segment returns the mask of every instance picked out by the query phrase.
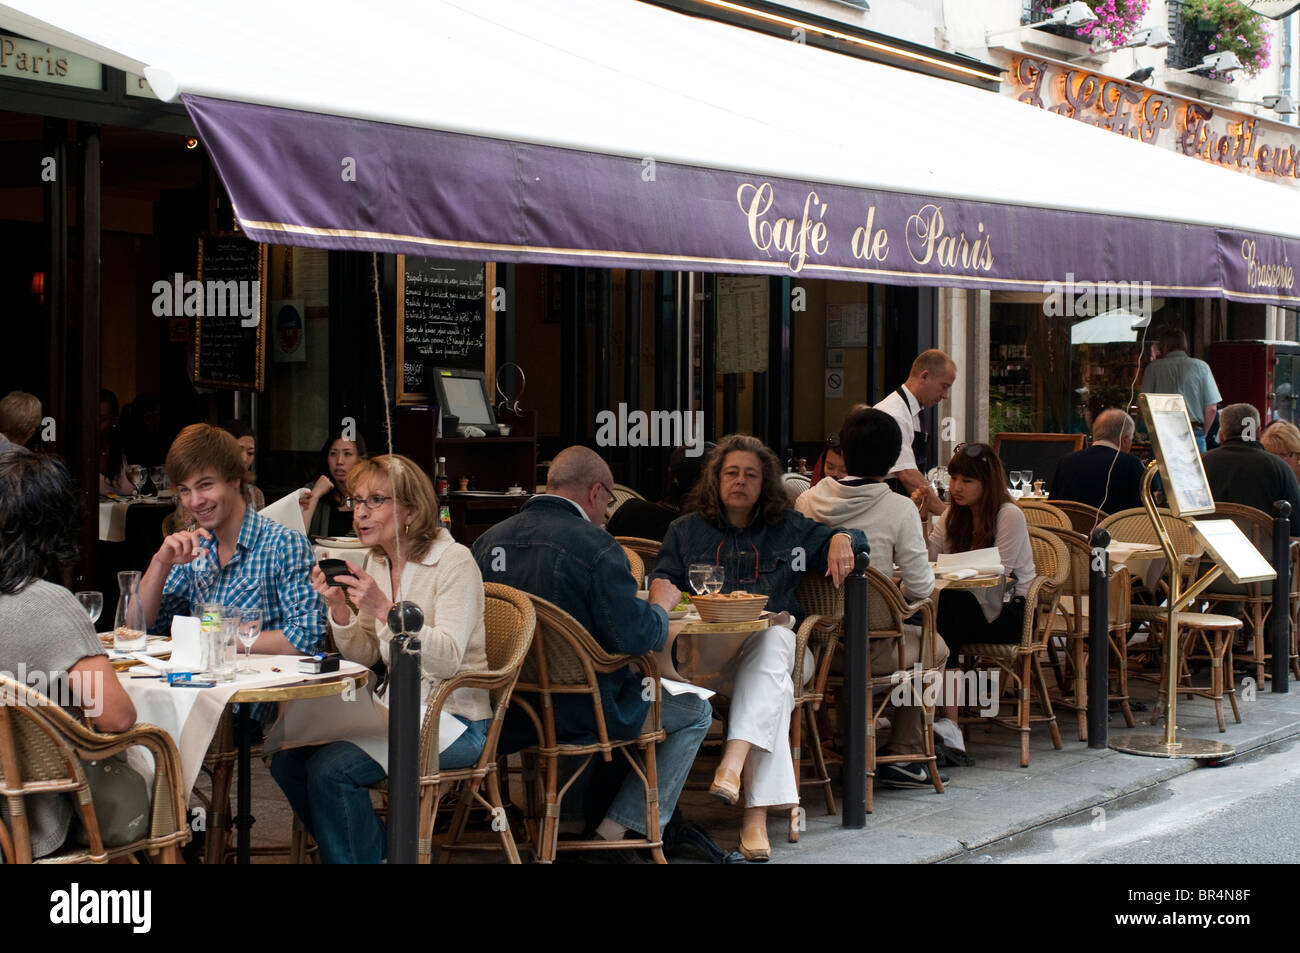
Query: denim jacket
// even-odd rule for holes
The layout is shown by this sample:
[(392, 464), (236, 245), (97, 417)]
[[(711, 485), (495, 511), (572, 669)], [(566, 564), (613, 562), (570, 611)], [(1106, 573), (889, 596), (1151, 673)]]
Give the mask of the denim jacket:
[[(609, 653), (638, 655), (662, 649), (668, 636), (668, 618), (664, 609), (637, 598), (637, 588), (621, 545), (605, 530), (585, 520), (570, 500), (542, 494), (527, 501), (518, 514), (488, 529), (471, 547), (485, 582), (503, 583), (550, 601), (574, 617)], [(624, 739), (637, 736), (649, 709), (638, 674), (629, 666), (610, 674), (598, 675), (607, 728), (612, 738)], [(555, 720), (559, 740), (576, 743), (595, 739), (593, 709), (587, 697), (555, 698)], [(513, 719), (506, 732), (516, 739), (520, 722)]]
[(867, 537), (861, 530), (836, 528), (812, 520), (793, 510), (785, 510), (778, 524), (766, 524), (757, 516), (745, 529), (739, 529), (724, 520), (715, 524), (698, 512), (681, 516), (670, 525), (655, 564), (654, 576), (667, 578), (684, 591), (689, 592), (688, 569), (692, 563), (721, 564), (725, 572), (723, 592), (742, 590), (769, 595), (767, 609), (773, 612), (789, 611), (796, 620), (804, 615), (794, 596), (804, 571), (825, 574), (830, 541), (838, 532), (848, 534), (855, 554), (869, 552)]

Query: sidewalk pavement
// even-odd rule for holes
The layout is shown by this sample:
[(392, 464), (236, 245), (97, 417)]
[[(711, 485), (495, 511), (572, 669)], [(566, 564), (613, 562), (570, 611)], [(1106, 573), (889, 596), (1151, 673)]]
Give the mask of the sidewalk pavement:
[[(949, 778), (945, 791), (876, 789), (873, 811), (860, 831), (842, 828), (840, 815), (826, 815), (821, 789), (808, 785), (802, 791), (807, 824), (797, 844), (787, 843), (788, 815), (773, 813), (768, 820), (773, 863), (936, 863), (1198, 769), (1198, 761), (1126, 755), (1109, 749), (1092, 749), (1077, 740), (1075, 713), (1057, 712), (1064, 748), (1053, 750), (1046, 724), (1033, 726), (1030, 765), (1021, 769), (1015, 732), (996, 726), (987, 730), (975, 724), (968, 732), (968, 753), (977, 761), (974, 767), (942, 769)], [(1247, 701), (1238, 682), (1242, 724), (1235, 724), (1225, 697), (1226, 733), (1219, 734), (1211, 700), (1178, 698), (1179, 734), (1234, 745), (1237, 755), (1300, 734), (1300, 692), (1294, 683), (1288, 695), (1272, 695), (1268, 684)], [(703, 825), (722, 847), (733, 850), (738, 838), (740, 811), (722, 804), (702, 791), (686, 791), (679, 802), (687, 817)], [(1148, 711), (1134, 712), (1136, 728), (1128, 729), (1117, 712), (1109, 720), (1109, 738), (1132, 731), (1160, 736), (1164, 729), (1148, 726), (1157, 686), (1135, 678), (1129, 683), (1133, 699), (1146, 703)], [(840, 791), (836, 784), (837, 810)]]

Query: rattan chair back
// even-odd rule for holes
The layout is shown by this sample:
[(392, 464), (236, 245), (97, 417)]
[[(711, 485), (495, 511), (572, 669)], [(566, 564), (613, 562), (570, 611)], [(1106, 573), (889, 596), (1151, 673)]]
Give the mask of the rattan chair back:
[(625, 536), (616, 536), (615, 538), (625, 549), (635, 552), (641, 559), (645, 572), (648, 576), (653, 573), (661, 545), (659, 541), (639, 537)]
[(646, 573), (643, 561), (638, 553), (629, 547), (623, 546), (624, 554), (628, 561), (630, 572), (639, 590), (642, 586)]
[(1071, 559), (1066, 545), (1056, 532), (1036, 526), (1029, 526), (1028, 530), (1035, 567), (1035, 577), (1026, 595), (1026, 606), (1021, 646), (1043, 646), (1049, 636), (1061, 593), (1071, 573)]
[(1053, 499), (1051, 505), (1061, 512), (1065, 513), (1071, 524), (1071, 528), (1087, 537), (1100, 522), (1108, 518), (1108, 514), (1103, 510), (1090, 504), (1074, 501)]
[(1031, 500), (1021, 499), (1019, 505), (1028, 525), (1052, 528), (1071, 528), (1070, 518), (1062, 511), (1052, 504), (1039, 500)]
[[(174, 742), (158, 727), (142, 724), (117, 734), (100, 734), (87, 728), (44, 695), (8, 677), (0, 676), (0, 793), (8, 810), (8, 819), (0, 818), (0, 855), (6, 864), (33, 862), (26, 797), (57, 792), (72, 796), (89, 841), (88, 848), (65, 847), (48, 860), (60, 862), (102, 862), (139, 851), (160, 852), (166, 862), (179, 862), (178, 848), (190, 839), (184, 794), (179, 787), (181, 780), (180, 759)], [(131, 844), (108, 848), (103, 843), (82, 762), (103, 760), (136, 745), (146, 748), (156, 760), (148, 835)]]

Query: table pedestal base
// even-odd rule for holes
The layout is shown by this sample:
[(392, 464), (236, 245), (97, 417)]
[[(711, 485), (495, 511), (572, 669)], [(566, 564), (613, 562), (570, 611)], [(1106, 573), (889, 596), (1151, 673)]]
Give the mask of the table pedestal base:
[(1110, 740), (1109, 747), (1120, 752), (1141, 756), (1219, 761), (1235, 756), (1235, 749), (1226, 743), (1191, 737), (1180, 737), (1174, 745), (1166, 745), (1163, 734), (1149, 733), (1145, 734), (1126, 734), (1115, 736)]

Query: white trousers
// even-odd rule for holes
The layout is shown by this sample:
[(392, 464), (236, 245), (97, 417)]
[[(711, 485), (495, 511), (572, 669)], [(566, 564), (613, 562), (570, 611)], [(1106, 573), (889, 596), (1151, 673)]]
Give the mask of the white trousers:
[(742, 740), (752, 744), (742, 776), (742, 793), (745, 807), (798, 805), (799, 797), (789, 745), (790, 719), (794, 703), (793, 669), (795, 633), (786, 627), (775, 626), (753, 633), (744, 643), (736, 662), (727, 733), (728, 740)]

